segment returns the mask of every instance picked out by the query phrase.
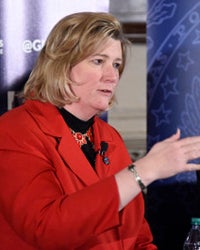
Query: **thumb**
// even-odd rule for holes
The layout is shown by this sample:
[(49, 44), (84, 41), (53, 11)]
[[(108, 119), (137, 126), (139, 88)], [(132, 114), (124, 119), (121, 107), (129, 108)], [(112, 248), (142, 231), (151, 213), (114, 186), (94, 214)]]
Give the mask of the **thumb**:
[(178, 127), (176, 133), (171, 136), (165, 140), (169, 141), (175, 141), (179, 139), (180, 139), (181, 133), (180, 129)]

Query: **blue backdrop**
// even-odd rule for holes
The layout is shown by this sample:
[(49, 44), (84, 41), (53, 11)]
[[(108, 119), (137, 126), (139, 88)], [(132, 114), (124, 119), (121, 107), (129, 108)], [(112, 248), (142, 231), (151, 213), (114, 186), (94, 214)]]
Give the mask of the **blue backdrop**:
[[(147, 45), (148, 49), (147, 58), (147, 138), (148, 151), (156, 141), (162, 140), (176, 132), (176, 128), (180, 128), (182, 137), (196, 135), (200, 135), (200, 29), (200, 2), (196, 0), (182, 1), (184, 0), (148, 0), (147, 27)], [(159, 247), (159, 250), (182, 250), (182, 245), (190, 226), (190, 218), (193, 216), (200, 216), (200, 190), (198, 180), (198, 175), (196, 172), (180, 174), (170, 179), (157, 181), (150, 186), (147, 198), (147, 216), (153, 231), (155, 240)]]

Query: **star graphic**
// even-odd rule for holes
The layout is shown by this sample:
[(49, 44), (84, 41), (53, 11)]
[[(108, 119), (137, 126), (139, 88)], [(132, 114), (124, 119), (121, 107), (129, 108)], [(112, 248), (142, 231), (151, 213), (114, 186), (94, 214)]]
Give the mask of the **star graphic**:
[(164, 108), (164, 104), (161, 104), (159, 108), (160, 109), (155, 110), (157, 109), (152, 110), (152, 114), (155, 116), (156, 120), (156, 127), (160, 126), (163, 123), (169, 124), (170, 123), (169, 116), (172, 111), (171, 110), (167, 110)]
[(160, 75), (161, 69), (162, 71), (162, 67), (160, 64), (159, 66), (155, 66), (151, 68), (151, 72), (152, 82), (155, 82), (153, 83), (157, 82), (157, 80)]
[(178, 92), (176, 88), (177, 86), (177, 78), (171, 79), (170, 80), (169, 76), (167, 76), (165, 82), (161, 84), (164, 94), (164, 98), (165, 100), (171, 95), (178, 95)]
[(200, 32), (197, 28), (195, 31), (196, 35), (196, 37), (193, 41), (192, 44), (199, 44), (200, 42)]
[(179, 53), (178, 57), (179, 57), (177, 65), (177, 68), (182, 68), (186, 71), (187, 71), (189, 66), (195, 62), (190, 58), (190, 56), (189, 51), (188, 51), (184, 53)]

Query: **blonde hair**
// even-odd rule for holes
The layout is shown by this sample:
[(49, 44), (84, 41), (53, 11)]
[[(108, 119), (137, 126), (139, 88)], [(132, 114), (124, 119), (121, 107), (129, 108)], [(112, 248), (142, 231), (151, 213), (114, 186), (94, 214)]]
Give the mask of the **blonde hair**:
[(58, 107), (61, 107), (67, 104), (78, 101), (78, 97), (72, 92), (70, 85), (73, 84), (70, 78), (70, 72), (71, 68), (95, 52), (109, 37), (120, 41), (122, 49), (122, 64), (119, 70), (119, 76), (123, 72), (126, 59), (126, 50), (128, 41), (123, 34), (120, 22), (112, 15), (107, 13), (89, 12), (81, 12), (69, 15), (60, 20), (54, 27), (47, 38), (46, 42), (39, 55), (35, 65), (24, 88), (24, 95), (25, 99), (39, 100), (43, 102), (49, 102)]

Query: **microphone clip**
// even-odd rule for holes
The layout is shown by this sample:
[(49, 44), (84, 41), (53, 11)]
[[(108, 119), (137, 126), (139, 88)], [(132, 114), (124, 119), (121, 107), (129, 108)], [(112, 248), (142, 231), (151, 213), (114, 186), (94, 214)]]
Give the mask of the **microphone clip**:
[(106, 153), (108, 149), (108, 143), (103, 141), (101, 143), (101, 147), (99, 153), (102, 158), (103, 162), (105, 165), (109, 165), (110, 164), (110, 160), (109, 159), (106, 155)]

